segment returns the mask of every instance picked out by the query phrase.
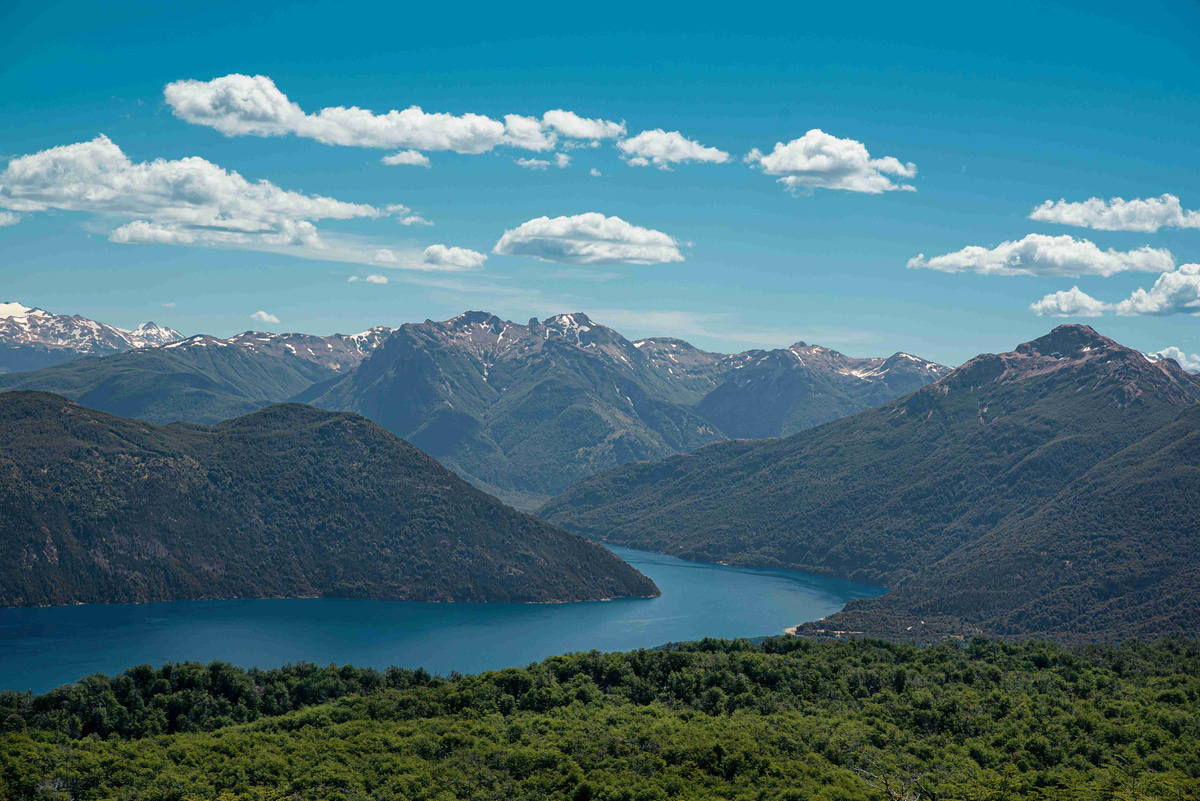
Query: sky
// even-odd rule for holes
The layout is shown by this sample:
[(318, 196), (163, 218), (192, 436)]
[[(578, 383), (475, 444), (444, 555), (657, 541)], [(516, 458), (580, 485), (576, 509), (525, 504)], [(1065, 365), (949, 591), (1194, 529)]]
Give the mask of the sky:
[(860, 356), (908, 352), (948, 364), (1011, 348), (1065, 322), (1085, 322), (1129, 347), (1200, 361), (1200, 161), (1200, 5), (1194, 2), (942, 4), (869, 3), (727, 9), (691, 4), (623, 9), (592, 6), (297, 3), (8, 2), (0, 10), (0, 298), (131, 328), (149, 319), (188, 334), (259, 330), (343, 333), (484, 309), (516, 322), (579, 310), (633, 338), (670, 334), (722, 353), (808, 341)]

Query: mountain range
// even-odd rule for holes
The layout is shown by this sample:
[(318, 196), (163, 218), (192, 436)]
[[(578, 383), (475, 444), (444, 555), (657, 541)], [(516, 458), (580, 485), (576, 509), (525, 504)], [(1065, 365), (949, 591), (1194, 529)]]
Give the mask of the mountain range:
[(114, 327), (76, 315), (72, 316), (52, 314), (41, 309), (14, 302), (2, 302), (0, 306), (0, 373), (34, 370), (51, 365), (86, 357), (101, 356), (141, 348), (166, 345), (184, 338), (176, 331), (148, 322), (131, 331)]
[(59, 393), (91, 408), (158, 423), (181, 421), (209, 425), (288, 399), (312, 386), (356, 367), (391, 331), (380, 326), (355, 335), (314, 336), (301, 334), (277, 334), (249, 331), (224, 340), (201, 334), (158, 347), (144, 347), (97, 359), (80, 359), (27, 373), (0, 374), (0, 390), (33, 390)]
[(728, 439), (785, 435), (874, 406), (943, 376), (950, 369), (900, 352), (889, 358), (855, 359), (803, 341), (783, 350), (754, 350), (732, 355), (708, 353), (672, 337), (631, 341), (580, 313), (558, 315), (520, 325), (477, 310), (441, 322), (431, 321), (332, 337), (248, 332), (225, 340), (201, 335), (154, 348), (0, 377), (0, 388), (58, 392), (89, 407), (160, 423), (179, 421), (210, 424), (286, 399), (364, 415), (415, 444), (476, 485), (522, 508), (533, 508), (579, 479), (627, 462), (662, 458)]
[(55, 394), (9, 391), (0, 395), (0, 606), (257, 597), (344, 597), (432, 601), (557, 601), (657, 595), (654, 583), (603, 548), (511, 508), (464, 482), (424, 453), (360, 416), (283, 403), (211, 427), (186, 424), (160, 426), (88, 409)]
[(1154, 362), (1084, 326), (1070, 325), (1002, 354), (983, 354), (905, 397), (786, 438), (722, 443), (661, 461), (625, 465), (580, 482), (540, 509), (542, 518), (595, 539), (703, 560), (791, 568), (890, 586), (887, 596), (854, 602), (830, 619), (803, 627), (803, 631), (848, 631), (929, 638), (976, 633), (1115, 639), (1199, 630), (1200, 604), (1195, 591), (1200, 566), (1200, 380), (1169, 360)]
[(829, 350), (801, 345), (781, 351), (754, 351), (730, 356), (708, 353), (675, 339), (649, 339), (632, 342), (581, 313), (563, 314), (519, 325), (484, 312), (468, 312), (448, 321), (403, 325), (357, 369), (326, 386), (297, 397), (320, 407), (359, 412), (419, 446), (471, 481), (517, 505), (527, 506), (603, 469), (634, 461), (657, 459), (737, 436), (758, 436), (761, 430), (778, 434), (849, 414), (933, 380), (948, 369), (913, 357), (853, 360)]

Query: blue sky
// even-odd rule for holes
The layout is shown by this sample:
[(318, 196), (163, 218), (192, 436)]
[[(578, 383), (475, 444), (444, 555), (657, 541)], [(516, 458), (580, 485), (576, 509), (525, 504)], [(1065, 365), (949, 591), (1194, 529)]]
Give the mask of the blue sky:
[[(581, 310), (633, 337), (674, 334), (715, 351), (786, 345), (801, 338), (860, 356), (904, 350), (954, 365), (980, 352), (1006, 350), (1065, 321), (1082, 321), (1132, 347), (1200, 352), (1190, 292), (1200, 278), (1178, 267), (1200, 261), (1200, 219), (1185, 214), (1200, 207), (1200, 5), (1180, 3), (1010, 3), (977, 13), (961, 3), (774, 9), (539, 7), (404, 7), (317, 3), (267, 4), (7, 3), (0, 21), (0, 208), (12, 224), (0, 226), (0, 298), (131, 327), (149, 318), (188, 333), (230, 334), (252, 327), (326, 334), (454, 315), (478, 307), (517, 320)], [(620, 138), (567, 138), (542, 151), (475, 139), (456, 148), (376, 146), (372, 118), (329, 134), (309, 117), (322, 109), (354, 106), (380, 114), (416, 106), (461, 128), (466, 115), (537, 118), (561, 108), (589, 120), (625, 122)], [(282, 135), (245, 134), (254, 119), (196, 111), (227, 76), (263, 76), (304, 114)], [(157, 184), (130, 198), (126, 179), (158, 159), (165, 174), (198, 158), (249, 182), (215, 189), (219, 226), (184, 218), (191, 196), (163, 197)], [(109, 144), (71, 152), (71, 159), (126, 158), (129, 164), (99, 192), (68, 181), (50, 148), (94, 142), (101, 133)], [(1185, 223), (1147, 231), (1146, 216), (1169, 221), (1169, 208), (1148, 206), (1132, 230), (1113, 230), (1110, 198), (1157, 199), (1178, 197)], [(659, 129), (703, 149), (701, 159), (635, 167), (639, 156), (676, 152), (636, 135)], [(813, 128), (830, 136), (818, 155), (869, 152), (870, 165), (797, 163)], [(296, 195), (331, 199), (328, 211), (288, 215)], [(1078, 203), (1096, 197), (1103, 209), (1071, 207), (1028, 219), (1045, 200)], [(1075, 286), (1081, 292), (1043, 305), (1067, 316), (1037, 315), (1030, 304)], [(412, 149), (431, 166), (386, 165), (384, 157)], [(228, 219), (241, 215), (271, 230), (231, 234)], [(262, 205), (259, 181), (268, 181), (283, 197)], [(869, 179), (916, 190), (861, 191)], [(551, 162), (543, 170), (521, 167), (518, 158)], [(565, 218), (549, 235), (538, 217)], [(743, 158), (756, 147), (765, 158), (754, 167)], [(494, 253), (506, 230), (517, 245)], [(303, 244), (310, 225), (324, 248)], [(772, 158), (776, 143), (802, 143)], [(250, 320), (261, 309), (280, 323)], [(287, 233), (287, 245), (262, 244)]]

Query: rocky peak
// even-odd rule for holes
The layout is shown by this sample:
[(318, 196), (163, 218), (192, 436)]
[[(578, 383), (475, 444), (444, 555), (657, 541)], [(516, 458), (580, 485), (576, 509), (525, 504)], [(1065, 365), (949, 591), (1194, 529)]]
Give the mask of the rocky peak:
[(1080, 357), (1095, 351), (1125, 351), (1130, 350), (1101, 335), (1090, 326), (1079, 324), (1069, 324), (1056, 327), (1047, 335), (1020, 345), (1015, 349), (1015, 353), (1058, 358)]

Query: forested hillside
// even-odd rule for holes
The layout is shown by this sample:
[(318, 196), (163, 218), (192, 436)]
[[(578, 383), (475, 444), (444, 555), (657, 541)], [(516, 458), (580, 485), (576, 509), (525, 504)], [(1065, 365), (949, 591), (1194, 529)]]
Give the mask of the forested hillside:
[[(862, 613), (813, 625), (818, 628), (935, 637), (948, 633), (1038, 633), (1114, 639), (1198, 630), (1200, 609), (1195, 593), (1178, 594), (1200, 567), (1196, 431), (1200, 381), (1169, 360), (1155, 363), (1084, 326), (1065, 326), (1008, 354), (979, 356), (935, 383), (895, 402), (779, 441), (724, 443), (661, 462), (628, 465), (579, 483), (539, 511), (543, 518), (597, 539), (705, 560), (790, 567), (894, 587), (883, 599), (851, 605)], [(926, 631), (935, 615), (946, 625)]]
[(0, 694), (0, 794), (7, 798), (348, 799), (561, 799), (611, 801), (780, 798), (825, 801), (1070, 799), (1074, 801), (1183, 801), (1200, 795), (1200, 648), (1190, 639), (1071, 649), (1042, 643), (1007, 644), (981, 639), (924, 648), (878, 641), (818, 642), (784, 637), (757, 644), (710, 640), (653, 651), (561, 655), (528, 667), (470, 676), (435, 677), (421, 670), (295, 667), (246, 671), (219, 663), (137, 667), (110, 679), (100, 675), (40, 696)]
[(0, 392), (0, 606), (191, 599), (330, 596), (411, 600), (510, 601), (575, 600), (658, 593), (652, 582), (604, 549), (512, 509), (471, 486), (415, 448), (361, 417), (294, 404), (279, 405), (211, 427), (178, 424), (165, 427), (87, 409), (59, 396), (42, 393)]

